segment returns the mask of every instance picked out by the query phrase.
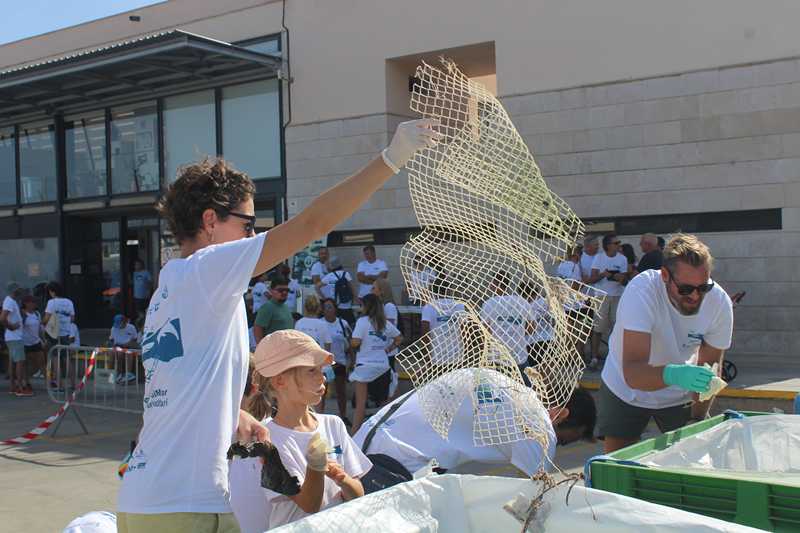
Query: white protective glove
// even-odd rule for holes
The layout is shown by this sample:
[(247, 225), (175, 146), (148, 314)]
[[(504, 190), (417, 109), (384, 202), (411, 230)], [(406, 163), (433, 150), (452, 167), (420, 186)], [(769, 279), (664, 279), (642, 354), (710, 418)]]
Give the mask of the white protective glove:
[(317, 431), (312, 437), (309, 443), (306, 453), (307, 464), (310, 469), (321, 472), (327, 472), (327, 455), (329, 451), (329, 445), (320, 435)]
[(425, 147), (432, 148), (444, 136), (432, 128), (440, 124), (438, 119), (420, 119), (400, 123), (388, 147), (383, 150), (381, 154), (385, 163), (396, 173), (412, 158), (417, 151)]

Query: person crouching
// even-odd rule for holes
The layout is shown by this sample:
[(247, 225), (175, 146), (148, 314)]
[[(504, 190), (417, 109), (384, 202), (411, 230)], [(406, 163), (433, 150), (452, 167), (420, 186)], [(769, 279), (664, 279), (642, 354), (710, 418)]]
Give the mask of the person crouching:
[(323, 349), (308, 335), (296, 330), (282, 330), (267, 335), (256, 347), (254, 381), (273, 404), (274, 416), (266, 425), (270, 432), (272, 442), (278, 449), (282, 462), (290, 474), (297, 477), (301, 485), (299, 495), (285, 496), (265, 489), (269, 514), (269, 527), (273, 528), (292, 522), (336, 504), (362, 496), (365, 492), (359, 478), (369, 471), (372, 464), (351, 439), (342, 420), (338, 416), (315, 413), (310, 407), (319, 403), (325, 391), (324, 367), (332, 363), (332, 355)]

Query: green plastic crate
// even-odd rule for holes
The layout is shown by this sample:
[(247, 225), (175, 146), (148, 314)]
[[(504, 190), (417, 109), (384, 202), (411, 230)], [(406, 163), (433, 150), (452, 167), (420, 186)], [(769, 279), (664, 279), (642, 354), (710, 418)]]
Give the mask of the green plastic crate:
[[(727, 420), (727, 415), (719, 415), (622, 449), (608, 455), (610, 461), (590, 460), (591, 487), (752, 527), (779, 532), (800, 532), (800, 487), (770, 482), (763, 482), (716, 476), (711, 473), (688, 474), (668, 471), (657, 468), (618, 463), (613, 461), (635, 461), (652, 452), (663, 450), (682, 439), (702, 432)], [(762, 416), (770, 413), (742, 412), (743, 416)]]

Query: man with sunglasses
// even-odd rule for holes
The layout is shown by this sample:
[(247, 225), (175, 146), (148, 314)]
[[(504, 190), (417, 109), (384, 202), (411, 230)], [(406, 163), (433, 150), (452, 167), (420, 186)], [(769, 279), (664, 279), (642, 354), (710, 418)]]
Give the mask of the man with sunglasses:
[(275, 331), (294, 328), (294, 320), (290, 307), (286, 304), (289, 293), (289, 283), (287, 279), (280, 275), (273, 277), (270, 283), (270, 299), (265, 302), (260, 308), (256, 316), (253, 328), (253, 332), (257, 343), (265, 336)]
[(710, 278), (713, 260), (708, 247), (693, 235), (678, 234), (667, 243), (663, 256), (663, 267), (659, 270), (648, 270), (635, 277), (626, 288), (619, 305), (616, 324), (609, 343), (609, 355), (603, 372), (599, 400), (599, 431), (605, 438), (605, 452), (609, 453), (637, 442), (652, 417), (662, 432), (671, 431), (683, 426), (691, 419), (705, 419), (711, 402), (699, 402), (696, 394), (708, 391), (714, 375), (704, 364), (721, 363), (723, 354), (731, 343), (733, 319), (731, 300), (723, 289)]

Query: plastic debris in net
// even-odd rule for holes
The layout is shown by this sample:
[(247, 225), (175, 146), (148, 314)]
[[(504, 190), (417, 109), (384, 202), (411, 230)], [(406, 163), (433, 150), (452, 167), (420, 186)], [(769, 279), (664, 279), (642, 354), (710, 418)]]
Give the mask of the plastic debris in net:
[(707, 391), (699, 394), (699, 401), (704, 402), (714, 397), (726, 387), (727, 383), (719, 377), (719, 363), (714, 363), (712, 367), (705, 363), (704, 367), (712, 371), (714, 374)]
[[(442, 60), (441, 70), (424, 63), (417, 69), (410, 107), (425, 117), (439, 119), (437, 130), (445, 136), (436, 147), (419, 151), (407, 166), (411, 200), (422, 231), (407, 242), (401, 253), (401, 267), (410, 297), (430, 304), (441, 313), (449, 315), (454, 301), (465, 308), (396, 357), (418, 389), (442, 375), (458, 368), (490, 368), (503, 374), (523, 390), (526, 386), (517, 364), (533, 360), (531, 387), (544, 407), (562, 407), (570, 397), (585, 366), (576, 346), (583, 344), (591, 332), (591, 314), (599, 308), (600, 298), (587, 296), (586, 286), (546, 275), (545, 265), (558, 263), (583, 235), (583, 224), (566, 203), (549, 190), (534, 159), (500, 102), (481, 85), (467, 79), (452, 62)], [(538, 429), (524, 426), (525, 409), (511, 401), (513, 409), (498, 416), (476, 417), (475, 444), (505, 443), (531, 437)], [(428, 421), (444, 439), (459, 403), (454, 398), (436, 398), (429, 395), (419, 397)], [(546, 339), (530, 346), (530, 338)], [(481, 402), (472, 392), (476, 408)]]

